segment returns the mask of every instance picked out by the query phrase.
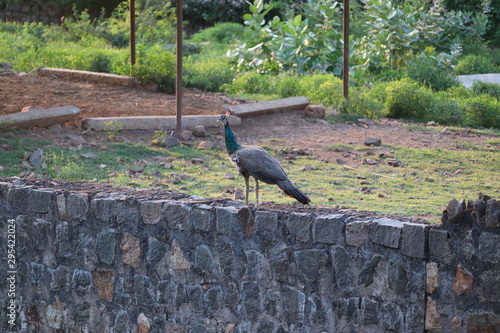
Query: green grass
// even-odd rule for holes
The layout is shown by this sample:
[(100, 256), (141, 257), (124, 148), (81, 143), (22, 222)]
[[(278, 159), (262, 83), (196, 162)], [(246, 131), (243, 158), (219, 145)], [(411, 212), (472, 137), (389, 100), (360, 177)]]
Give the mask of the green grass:
[[(451, 198), (477, 199), (479, 191), (494, 197), (500, 183), (498, 138), (489, 139), (489, 146), (468, 145), (455, 150), (406, 148), (394, 145), (385, 145), (374, 147), (339, 145), (323, 147), (327, 149), (341, 148), (356, 156), (357, 167), (350, 167), (322, 161), (311, 155), (307, 156), (298, 155), (296, 160), (286, 161), (283, 150), (292, 148), (280, 139), (267, 139), (257, 143), (262, 146), (278, 159), (293, 181), (312, 198), (313, 205), (342, 207), (386, 213), (424, 217), (433, 222), (439, 221), (442, 210)], [(105, 182), (115, 186), (149, 187), (180, 190), (188, 194), (206, 197), (219, 197), (228, 186), (244, 188), (244, 182), (228, 159), (225, 150), (200, 150), (194, 147), (182, 146), (168, 149), (144, 143), (107, 143), (106, 148), (96, 152), (97, 159), (82, 158), (80, 154), (92, 151), (86, 150), (63, 149), (53, 146), (49, 141), (15, 137), (16, 133), (7, 133), (0, 141), (0, 147), (2, 155), (0, 176), (17, 176), (27, 170), (21, 165), (24, 152), (32, 152), (39, 147), (46, 152), (46, 167), (30, 171), (48, 178)], [(292, 203), (291, 199), (285, 196), (276, 186), (261, 184), (260, 197), (262, 201), (273, 201), (279, 203)], [(404, 167), (392, 167), (387, 164), (387, 159), (376, 165), (364, 165), (360, 162), (365, 158), (376, 159), (381, 152), (387, 154), (403, 163)], [(190, 164), (192, 158), (200, 158), (205, 161), (201, 164)], [(165, 168), (165, 158), (172, 156), (174, 161)], [(252, 182), (250, 202), (256, 202)], [(227, 178), (227, 174), (232, 174), (234, 179)], [(141, 170), (136, 173), (129, 170)]]

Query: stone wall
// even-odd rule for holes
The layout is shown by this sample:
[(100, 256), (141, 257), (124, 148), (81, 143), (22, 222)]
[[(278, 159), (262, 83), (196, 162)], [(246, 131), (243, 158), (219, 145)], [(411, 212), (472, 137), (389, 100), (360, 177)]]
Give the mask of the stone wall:
[(1, 226), (0, 331), (5, 332), (260, 332), (498, 332), (500, 328), (500, 206), (493, 200), (488, 202), (490, 225), (483, 229), (465, 207), (460, 219), (437, 226), (403, 222), (386, 218), (364, 218), (342, 214), (318, 214), (307, 212), (268, 211), (245, 207), (233, 202), (198, 202), (194, 200), (141, 200), (118, 193), (97, 196), (83, 192), (67, 192), (59, 189), (0, 183), (0, 216)]

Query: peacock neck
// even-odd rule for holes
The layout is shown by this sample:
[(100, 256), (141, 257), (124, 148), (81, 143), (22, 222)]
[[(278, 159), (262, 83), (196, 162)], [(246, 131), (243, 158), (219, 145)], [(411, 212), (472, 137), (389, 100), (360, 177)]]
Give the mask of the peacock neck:
[(229, 155), (234, 154), (241, 146), (238, 144), (234, 135), (228, 124), (225, 124), (225, 136), (226, 148)]

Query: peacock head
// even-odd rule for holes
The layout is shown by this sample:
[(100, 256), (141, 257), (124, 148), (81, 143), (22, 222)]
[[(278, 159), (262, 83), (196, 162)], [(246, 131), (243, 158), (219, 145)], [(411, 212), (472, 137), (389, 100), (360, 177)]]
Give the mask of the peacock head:
[(218, 119), (217, 121), (223, 123), (224, 125), (228, 125), (228, 120), (226, 115), (221, 115)]

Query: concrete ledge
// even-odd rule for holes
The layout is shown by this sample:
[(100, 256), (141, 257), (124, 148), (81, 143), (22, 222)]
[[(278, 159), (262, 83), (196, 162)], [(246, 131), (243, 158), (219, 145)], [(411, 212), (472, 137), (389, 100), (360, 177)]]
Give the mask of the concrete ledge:
[(473, 82), (479, 81), (489, 83), (493, 83), (500, 84), (500, 74), (476, 74), (474, 75), (459, 75), (458, 78), (462, 85), (467, 88), (471, 87), (475, 83)]
[(97, 82), (118, 85), (129, 87), (137, 87), (139, 84), (136, 78), (129, 76), (118, 75), (114, 74), (85, 71), (66, 69), (53, 68), (43, 67), (38, 68), (38, 76), (54, 76), (63, 77), (85, 81)]
[[(176, 127), (176, 116), (166, 116), (162, 117), (154, 116), (145, 116), (143, 117), (113, 117), (91, 118), (83, 119), (83, 128), (99, 131), (106, 130), (110, 123), (114, 121), (121, 130), (174, 130)], [(215, 127), (222, 127), (222, 125), (216, 121), (221, 116), (217, 115), (204, 115), (200, 116), (182, 116), (182, 128), (192, 128), (198, 125), (206, 126), (206, 128)], [(234, 116), (229, 116), (229, 120), (232, 126), (237, 126), (241, 124), (241, 118)]]
[(48, 127), (52, 125), (73, 120), (80, 112), (80, 109), (73, 106), (62, 106), (48, 109), (40, 109), (31, 111), (14, 113), (0, 116), (0, 127), (11, 127), (29, 129), (35, 127)]
[(274, 100), (255, 103), (235, 105), (225, 105), (224, 107), (230, 114), (235, 115), (240, 117), (257, 115), (280, 111), (299, 110), (303, 110), (309, 105), (310, 101), (307, 97), (300, 96), (298, 97), (292, 97)]

